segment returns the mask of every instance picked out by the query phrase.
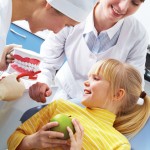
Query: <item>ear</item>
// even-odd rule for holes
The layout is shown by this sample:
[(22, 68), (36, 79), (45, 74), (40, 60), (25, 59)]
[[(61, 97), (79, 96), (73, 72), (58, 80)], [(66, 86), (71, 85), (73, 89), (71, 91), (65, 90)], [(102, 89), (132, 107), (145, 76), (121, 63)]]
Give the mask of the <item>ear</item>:
[(118, 101), (122, 100), (125, 94), (125, 90), (123, 89), (119, 89), (115, 95), (113, 96), (113, 100)]

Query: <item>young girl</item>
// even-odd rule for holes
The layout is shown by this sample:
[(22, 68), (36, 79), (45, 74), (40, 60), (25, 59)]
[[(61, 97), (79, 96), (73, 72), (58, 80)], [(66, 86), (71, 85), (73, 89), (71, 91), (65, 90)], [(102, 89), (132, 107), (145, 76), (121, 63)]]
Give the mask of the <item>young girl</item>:
[[(142, 89), (142, 80), (140, 75), (138, 71), (128, 64), (125, 64), (113, 59), (110, 59), (96, 63), (92, 68), (89, 73), (89, 79), (84, 83), (85, 87), (83, 96), (82, 103), (85, 107), (85, 109), (75, 104), (68, 101), (62, 100), (57, 100), (53, 102), (44, 108), (20, 126), (16, 130), (11, 136), (8, 141), (8, 149), (12, 150), (37, 149), (45, 149), (43, 148), (51, 149), (52, 146), (64, 147), (68, 146), (66, 141), (56, 139), (63, 136), (63, 134), (50, 131), (46, 131), (53, 126), (57, 126), (57, 123), (48, 123), (50, 119), (57, 114), (63, 113), (72, 116), (72, 118), (76, 118), (81, 122), (81, 126), (77, 121), (73, 120), (77, 135), (74, 138), (70, 129), (69, 131), (71, 139), (71, 145), (70, 149), (73, 150), (85, 149), (86, 150), (130, 150), (131, 148), (126, 136), (132, 137), (141, 130), (149, 117), (150, 111), (150, 99)], [(143, 105), (138, 105), (137, 102), (140, 96), (144, 101)], [(83, 132), (82, 125), (84, 129), (84, 136)]]

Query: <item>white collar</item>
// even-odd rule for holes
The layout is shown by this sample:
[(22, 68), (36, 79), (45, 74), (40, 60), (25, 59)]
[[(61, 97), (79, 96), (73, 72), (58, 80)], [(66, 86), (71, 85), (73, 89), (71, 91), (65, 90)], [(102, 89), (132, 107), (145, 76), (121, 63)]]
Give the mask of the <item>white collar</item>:
[[(89, 33), (90, 32), (94, 32), (94, 33), (97, 38), (97, 30), (95, 29), (94, 24), (93, 11), (92, 11), (87, 18), (85, 22), (85, 27), (83, 33), (83, 35)], [(124, 19), (122, 19), (115, 24), (115, 25), (108, 29), (101, 32), (102, 33), (107, 32), (108, 35), (111, 40), (112, 38), (120, 28), (122, 26)]]

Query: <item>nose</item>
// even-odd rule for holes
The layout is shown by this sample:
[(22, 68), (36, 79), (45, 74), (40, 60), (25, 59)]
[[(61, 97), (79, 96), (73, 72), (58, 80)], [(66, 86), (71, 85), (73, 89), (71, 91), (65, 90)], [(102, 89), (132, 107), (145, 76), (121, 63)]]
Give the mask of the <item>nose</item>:
[(90, 84), (88, 80), (87, 79), (85, 82), (84, 80), (84, 84), (87, 88)]
[(120, 11), (124, 14), (126, 13), (128, 9), (130, 4), (130, 0), (121, 0), (119, 4)]

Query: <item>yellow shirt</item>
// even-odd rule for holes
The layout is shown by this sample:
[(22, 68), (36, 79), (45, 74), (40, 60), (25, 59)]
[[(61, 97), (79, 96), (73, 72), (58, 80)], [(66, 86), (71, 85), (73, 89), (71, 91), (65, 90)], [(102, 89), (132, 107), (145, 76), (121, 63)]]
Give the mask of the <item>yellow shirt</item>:
[(82, 149), (85, 150), (130, 150), (130, 145), (128, 141), (125, 136), (124, 136), (113, 127), (113, 124), (115, 120), (116, 116), (112, 113), (106, 110), (98, 108), (88, 109), (90, 108), (83, 108), (75, 104), (68, 101), (61, 100), (57, 100), (45, 107), (29, 119), (19, 127), (16, 130), (10, 137), (8, 140), (8, 149), (11, 150), (15, 150), (17, 147), (21, 142), (26, 135), (29, 135), (34, 133), (38, 131), (41, 127), (49, 122), (51, 118), (55, 116), (57, 114), (63, 113), (68, 115), (78, 119), (84, 128), (84, 133)]

